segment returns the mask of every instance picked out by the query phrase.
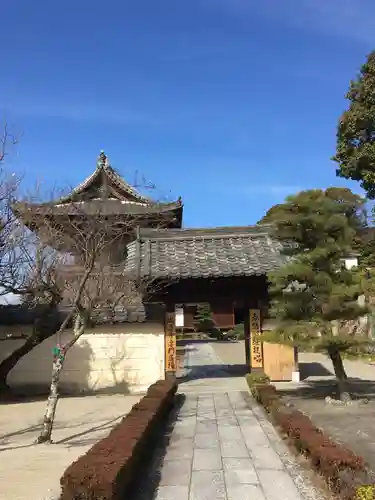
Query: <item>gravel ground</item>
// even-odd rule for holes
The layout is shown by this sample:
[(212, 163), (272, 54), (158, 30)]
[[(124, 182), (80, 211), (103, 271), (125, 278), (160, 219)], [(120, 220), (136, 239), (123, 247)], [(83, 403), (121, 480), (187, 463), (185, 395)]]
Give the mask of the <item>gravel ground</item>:
[(101, 395), (95, 396), (61, 398), (58, 404), (53, 434), (54, 443), (35, 445), (34, 443), (41, 430), (41, 421), (45, 407), (45, 400), (0, 405), (0, 500), (54, 500), (60, 496), (60, 477), (69, 464), (85, 453), (95, 443), (104, 437), (139, 400), (141, 396), (119, 395)]

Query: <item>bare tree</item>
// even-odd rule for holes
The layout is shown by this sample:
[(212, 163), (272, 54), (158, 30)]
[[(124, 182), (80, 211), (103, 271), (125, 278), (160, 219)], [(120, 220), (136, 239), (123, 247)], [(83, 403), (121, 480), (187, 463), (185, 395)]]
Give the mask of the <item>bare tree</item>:
[[(0, 279), (1, 293), (4, 297), (11, 296), (23, 305), (23, 309), (32, 310), (34, 319), (30, 332), (19, 335), (24, 341), (22, 345), (12, 351), (0, 364), (0, 393), (7, 396), (12, 392), (7, 384), (7, 378), (11, 370), (15, 367), (19, 360), (47, 338), (53, 335), (56, 331), (58, 326), (57, 307), (62, 299), (63, 283), (60, 279), (59, 270), (67, 258), (42, 242), (26, 227), (20, 222), (9, 208), (6, 202), (6, 209), (11, 213), (8, 224), (1, 234), (4, 242), (0, 251)], [(8, 334), (2, 341), (12, 340), (14, 335)]]
[(1, 135), (0, 136), (0, 164), (4, 161), (9, 149), (12, 145), (14, 145), (18, 144), (18, 139), (9, 129), (9, 125), (5, 122), (3, 126)]
[[(10, 132), (6, 123), (0, 138), (0, 297), (4, 303), (8, 300), (26, 303), (31, 307), (40, 306), (38, 310), (40, 314), (35, 316), (35, 320), (31, 333), (21, 335), (25, 342), (6, 357), (0, 364), (0, 395), (9, 395), (10, 389), (7, 384), (7, 378), (10, 371), (24, 355), (55, 331), (47, 321), (61, 299), (61, 295), (56, 278), (55, 269), (59, 267), (61, 258), (53, 249), (43, 244), (36, 238), (34, 234), (19, 221), (14, 211), (14, 201), (19, 197), (21, 181), (15, 174), (7, 172), (4, 161), (10, 147), (18, 142), (15, 136)], [(9, 334), (1, 341), (12, 340), (13, 336)]]
[[(28, 211), (27, 207), (18, 207), (26, 226), (34, 228), (44, 248), (54, 247), (59, 254), (65, 257), (53, 263), (53, 279), (51, 279), (52, 269), (48, 267), (44, 274), (49, 280), (49, 285), (56, 284), (56, 298), (61, 299), (66, 312), (65, 318), (57, 332), (57, 338), (62, 338), (62, 334), (71, 327), (74, 335), (64, 344), (60, 341), (54, 350), (50, 390), (43, 421), (43, 428), (37, 442), (50, 442), (59, 394), (60, 377), (66, 357), (73, 346), (85, 332), (88, 325), (102, 321), (105, 315), (110, 322), (119, 308), (124, 311), (141, 305), (145, 296), (153, 285), (151, 281), (124, 270), (127, 244), (134, 238), (136, 230), (144, 216), (130, 214), (114, 215), (104, 203), (89, 202), (86, 206), (84, 202), (70, 203), (64, 207), (66, 214), (55, 217), (56, 206), (43, 205)], [(167, 221), (158, 212), (156, 202), (153, 208), (155, 221), (160, 218), (159, 224), (163, 226)], [(51, 294), (51, 289), (47, 287), (48, 291), (41, 287), (44, 293)], [(34, 296), (36, 280), (33, 284)]]
[[(16, 297), (31, 312), (34, 319), (31, 330), (21, 335), (24, 343), (12, 351), (0, 364), (0, 394), (7, 398), (13, 394), (7, 383), (8, 375), (23, 356), (52, 335), (61, 338), (63, 333), (74, 320), (75, 335), (74, 342), (64, 346), (57, 345), (55, 350), (59, 355), (55, 356), (53, 368), (53, 381), (57, 379), (57, 384), (51, 385), (50, 408), (57, 404), (57, 397), (53, 395), (58, 383), (63, 364), (60, 358), (64, 357), (79, 337), (79, 331), (83, 333), (88, 322), (96, 322), (100, 311), (110, 322), (118, 309), (128, 308), (130, 303), (140, 302), (147, 292), (165, 284), (133, 275), (124, 275), (126, 248), (130, 240), (135, 238), (135, 230), (142, 222), (144, 215), (114, 215), (108, 212), (105, 203), (91, 204), (91, 213), (86, 213), (83, 202), (73, 202), (63, 206), (67, 213), (56, 217), (56, 206), (52, 203), (37, 203), (41, 195), (28, 195), (21, 203), (19, 193), (19, 182), (13, 175), (9, 179), (4, 175), (4, 179), (0, 178), (0, 288), (0, 295)], [(149, 221), (151, 225), (164, 227), (170, 223), (171, 214), (162, 214), (156, 201), (152, 207), (154, 220)], [(9, 333), (1, 342), (14, 339), (13, 335)], [(59, 311), (62, 305), (65, 312), (64, 322)], [(51, 421), (49, 413), (44, 422)]]

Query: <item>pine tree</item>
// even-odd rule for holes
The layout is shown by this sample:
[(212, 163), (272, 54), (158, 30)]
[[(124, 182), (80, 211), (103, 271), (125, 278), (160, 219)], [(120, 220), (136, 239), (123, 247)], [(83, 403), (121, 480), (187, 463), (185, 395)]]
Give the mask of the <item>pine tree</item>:
[(338, 163), (337, 175), (344, 178), (359, 181), (361, 186), (366, 192), (369, 199), (375, 199), (375, 51), (368, 56), (366, 63), (362, 66), (358, 77), (351, 81), (349, 90), (346, 97), (350, 102), (348, 109), (340, 117), (337, 130), (337, 139), (336, 154), (332, 159)]
[(363, 276), (357, 270), (346, 270), (343, 259), (352, 251), (358, 229), (363, 223), (362, 215), (364, 200), (347, 189), (331, 188), (326, 190), (316, 190), (304, 191), (287, 198), (285, 203), (279, 205), (270, 212), (266, 221), (273, 224), (275, 235), (282, 243), (285, 249), (286, 265), (270, 275), (271, 313), (276, 319), (278, 326), (267, 340), (304, 347), (308, 346), (327, 353), (332, 362), (337, 381), (338, 391), (341, 398), (349, 398), (345, 382), (347, 378), (342, 359), (341, 353), (352, 347), (369, 341), (354, 333), (349, 322), (366, 313), (366, 308), (358, 303), (358, 297), (363, 293)]

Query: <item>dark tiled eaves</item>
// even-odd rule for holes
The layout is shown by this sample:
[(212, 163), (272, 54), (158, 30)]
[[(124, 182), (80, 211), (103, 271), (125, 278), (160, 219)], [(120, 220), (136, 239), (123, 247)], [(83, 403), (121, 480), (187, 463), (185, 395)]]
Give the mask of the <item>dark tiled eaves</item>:
[[(153, 238), (145, 239), (142, 232), (143, 240), (130, 244), (128, 252), (128, 267), (133, 268), (138, 263), (139, 273), (143, 276), (166, 278), (198, 278), (263, 275), (275, 270), (283, 264), (283, 259), (280, 253), (280, 245), (263, 232), (255, 234), (250, 231), (246, 234), (245, 228), (235, 234), (234, 228), (226, 228), (221, 235), (217, 232), (204, 230), (197, 235), (200, 230), (160, 231)], [(140, 264), (138, 258), (139, 253), (141, 257)]]

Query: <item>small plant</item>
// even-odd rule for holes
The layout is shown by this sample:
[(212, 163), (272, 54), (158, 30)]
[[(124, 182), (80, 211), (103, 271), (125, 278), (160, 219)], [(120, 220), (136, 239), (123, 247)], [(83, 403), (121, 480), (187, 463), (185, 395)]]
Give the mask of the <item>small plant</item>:
[(250, 388), (257, 385), (267, 385), (270, 383), (270, 379), (266, 374), (262, 373), (251, 373), (246, 376), (246, 378), (247, 382)]
[(242, 323), (235, 325), (235, 327), (227, 332), (227, 336), (231, 337), (237, 340), (243, 340), (245, 339), (245, 335), (244, 324)]
[(197, 312), (194, 318), (194, 324), (196, 332), (207, 333), (211, 333), (215, 328), (215, 324), (213, 320), (212, 313), (211, 309), (209, 304), (204, 303), (202, 304), (198, 304), (197, 308)]
[(361, 486), (357, 489), (356, 494), (355, 500), (375, 500), (375, 486), (373, 485), (365, 485)]

